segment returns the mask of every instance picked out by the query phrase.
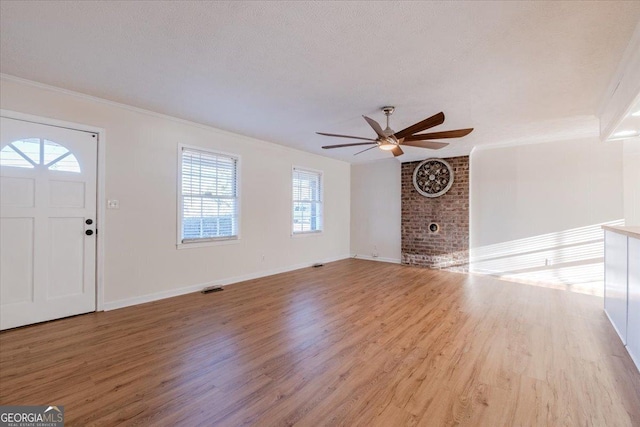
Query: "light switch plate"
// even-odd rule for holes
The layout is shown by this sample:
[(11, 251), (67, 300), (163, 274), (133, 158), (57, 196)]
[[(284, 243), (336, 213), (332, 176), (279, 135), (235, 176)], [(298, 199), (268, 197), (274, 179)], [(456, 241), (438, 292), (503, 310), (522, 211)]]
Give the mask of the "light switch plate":
[(108, 201), (107, 208), (110, 209), (119, 209), (119, 200), (113, 199), (109, 200)]

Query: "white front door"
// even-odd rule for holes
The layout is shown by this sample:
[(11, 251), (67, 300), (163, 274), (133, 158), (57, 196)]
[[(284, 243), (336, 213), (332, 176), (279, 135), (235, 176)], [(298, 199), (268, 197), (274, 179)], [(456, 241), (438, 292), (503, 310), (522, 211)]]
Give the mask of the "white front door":
[(94, 311), (96, 307), (95, 272), (96, 252), (96, 196), (97, 134), (1, 117), (0, 122), (0, 330)]

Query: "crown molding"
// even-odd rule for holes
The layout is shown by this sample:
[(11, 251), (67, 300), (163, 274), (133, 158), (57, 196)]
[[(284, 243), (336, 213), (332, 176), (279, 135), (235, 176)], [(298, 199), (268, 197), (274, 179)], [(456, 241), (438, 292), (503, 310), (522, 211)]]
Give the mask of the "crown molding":
[(26, 79), (8, 74), (0, 73), (0, 80), (5, 80), (45, 90), (62, 94), (84, 100), (154, 117), (214, 132), (231, 137), (241, 137), (251, 142), (263, 145), (268, 144), (273, 148), (285, 151), (291, 151), (328, 159), (349, 165), (350, 163), (345, 161), (298, 149), (273, 142), (264, 140), (214, 127), (209, 125), (180, 118), (157, 112), (133, 106), (62, 88)]
[(632, 107), (635, 99), (640, 95), (640, 21), (636, 27), (619, 64), (607, 88), (600, 101), (597, 114), (600, 120), (600, 139), (605, 142), (627, 114)]

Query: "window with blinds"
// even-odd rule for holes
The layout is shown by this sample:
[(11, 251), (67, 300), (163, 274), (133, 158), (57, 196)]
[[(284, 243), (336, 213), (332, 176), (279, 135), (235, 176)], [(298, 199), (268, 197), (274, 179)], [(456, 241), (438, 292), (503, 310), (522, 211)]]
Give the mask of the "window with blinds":
[(293, 219), (292, 230), (294, 234), (303, 233), (320, 232), (323, 228), (322, 184), (322, 173), (317, 171), (313, 171), (297, 168), (293, 168), (293, 196), (292, 217)]
[(204, 150), (183, 147), (181, 161), (181, 190), (180, 194), (181, 210), (181, 243), (238, 238), (238, 199), (237, 176), (238, 159), (232, 156)]

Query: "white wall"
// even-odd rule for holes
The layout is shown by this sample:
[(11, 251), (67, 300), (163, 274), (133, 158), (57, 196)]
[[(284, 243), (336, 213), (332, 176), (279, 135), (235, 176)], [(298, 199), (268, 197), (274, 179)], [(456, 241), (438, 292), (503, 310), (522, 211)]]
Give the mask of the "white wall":
[(618, 142), (600, 143), (597, 136), (585, 139), (501, 148), (475, 149), (471, 155), (470, 186), (470, 225), (471, 271), (492, 273), (511, 278), (564, 284), (567, 289), (577, 289), (596, 294), (601, 293), (602, 273), (602, 231), (599, 224), (612, 222), (621, 223), (623, 219), (623, 185), (622, 144)]
[(640, 139), (628, 140), (623, 142), (623, 175), (624, 197), (624, 216), (626, 225), (633, 226), (640, 226)]
[[(1, 79), (0, 105), (3, 109), (106, 128), (106, 198), (120, 200), (120, 210), (106, 210), (106, 229), (99, 237), (105, 239), (104, 298), (106, 309), (194, 290), (204, 284), (229, 282), (242, 278), (254, 277), (310, 264), (349, 256), (350, 214), (350, 164), (176, 119), (126, 108), (94, 99), (8, 79)], [(240, 155), (241, 240), (236, 244), (178, 250), (176, 244), (177, 143), (204, 147)], [(291, 204), (291, 165), (316, 169), (324, 171), (325, 231), (321, 236), (290, 238)]]
[(351, 169), (351, 254), (363, 258), (376, 258), (383, 261), (400, 262), (401, 252), (401, 164), (396, 160), (392, 158), (375, 162), (362, 164), (352, 164)]

